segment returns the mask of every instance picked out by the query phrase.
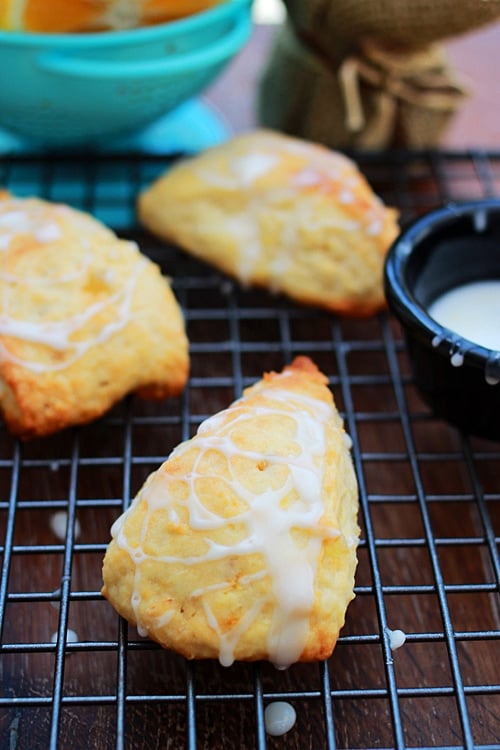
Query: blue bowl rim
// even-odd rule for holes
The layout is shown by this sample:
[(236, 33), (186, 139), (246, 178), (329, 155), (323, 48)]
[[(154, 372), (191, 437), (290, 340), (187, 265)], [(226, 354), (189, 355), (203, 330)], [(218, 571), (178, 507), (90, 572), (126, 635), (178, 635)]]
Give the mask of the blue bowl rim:
[(0, 45), (28, 47), (32, 46), (52, 48), (88, 48), (113, 47), (129, 43), (137, 43), (158, 40), (163, 41), (175, 36), (179, 33), (194, 32), (203, 27), (209, 22), (222, 20), (226, 17), (230, 17), (247, 6), (249, 11), (253, 0), (223, 0), (219, 4), (186, 17), (158, 24), (138, 27), (133, 29), (78, 33), (6, 31), (0, 29)]
[(386, 298), (390, 308), (399, 319), (407, 333), (449, 358), (451, 351), (459, 351), (463, 354), (465, 362), (484, 369), (485, 365), (492, 362), (500, 365), (500, 353), (482, 346), (462, 337), (448, 328), (441, 325), (430, 316), (425, 307), (418, 302), (406, 280), (406, 271), (408, 262), (415, 247), (425, 238), (438, 229), (442, 229), (452, 224), (458, 219), (471, 216), (482, 210), (500, 212), (500, 199), (491, 198), (460, 202), (451, 202), (440, 208), (427, 212), (407, 225), (389, 248), (384, 265), (384, 282)]
[(67, 81), (85, 80), (94, 82), (98, 81), (150, 80), (160, 80), (180, 74), (184, 75), (194, 71), (213, 69), (231, 59), (242, 47), (250, 36), (251, 20), (247, 14), (242, 13), (230, 21), (232, 25), (227, 32), (210, 42), (195, 49), (154, 58), (129, 61), (104, 60), (79, 56), (82, 50), (52, 49), (39, 51), (34, 58), (37, 68), (43, 71), (65, 77)]

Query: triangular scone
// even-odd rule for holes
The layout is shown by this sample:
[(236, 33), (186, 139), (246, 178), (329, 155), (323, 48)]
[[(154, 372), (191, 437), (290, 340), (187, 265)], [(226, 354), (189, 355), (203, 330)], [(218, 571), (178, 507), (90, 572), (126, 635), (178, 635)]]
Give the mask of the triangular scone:
[(352, 160), (323, 146), (265, 130), (258, 130), (241, 135), (175, 165), (139, 196), (138, 212), (141, 222), (154, 233), (238, 279), (242, 284), (259, 286), (284, 293), (299, 302), (354, 316), (369, 316), (385, 306), (383, 287), (383, 266), (386, 252), (398, 233), (396, 210), (384, 206)]
[(325, 377), (307, 357), (299, 357), (280, 373), (268, 373), (228, 408), (206, 420), (192, 439), (179, 445), (161, 467), (149, 477), (130, 507), (115, 523), (103, 567), (104, 595), (121, 615), (137, 626), (140, 632), (189, 658), (218, 658), (224, 666), (236, 660), (268, 660), (279, 666), (327, 658), (334, 649), (353, 590), (358, 537), (357, 512), (358, 502), (357, 485), (350, 453), (350, 445)]
[(4, 193), (0, 195), (0, 410), (10, 431), (24, 438), (45, 435), (69, 426), (90, 421), (101, 415), (126, 394), (133, 391), (146, 398), (161, 398), (179, 393), (184, 387), (188, 374), (188, 345), (181, 311), (166, 278), (161, 275), (159, 268), (141, 253), (135, 243), (119, 239), (115, 234), (89, 215), (66, 206), (32, 198), (16, 198)]

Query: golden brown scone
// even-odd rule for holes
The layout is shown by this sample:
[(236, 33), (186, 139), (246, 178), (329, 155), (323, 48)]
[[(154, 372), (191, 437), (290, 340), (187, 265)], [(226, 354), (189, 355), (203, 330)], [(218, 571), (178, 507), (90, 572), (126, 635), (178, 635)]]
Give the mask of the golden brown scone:
[(64, 205), (50, 203), (36, 198), (16, 198), (4, 193), (0, 195), (0, 408), (9, 430), (23, 438), (45, 435), (69, 426), (90, 421), (101, 415), (126, 394), (133, 391), (146, 398), (161, 398), (179, 393), (184, 387), (188, 374), (188, 348), (182, 315), (169, 284), (156, 265), (140, 253), (136, 244), (117, 238), (114, 233), (89, 215)]
[(353, 316), (369, 316), (385, 306), (383, 287), (383, 264), (387, 249), (398, 233), (396, 210), (384, 206), (351, 160), (322, 146), (266, 130), (258, 130), (242, 135), (178, 164), (162, 176), (139, 196), (138, 212), (141, 222), (154, 233), (236, 278), (245, 285), (256, 285), (287, 294), (298, 302)]
[(349, 450), (350, 445), (325, 377), (307, 357), (299, 357), (281, 373), (267, 373), (228, 408), (206, 420), (192, 439), (179, 445), (157, 471), (151, 474), (128, 510), (115, 523), (103, 566), (103, 594), (121, 615), (138, 627), (140, 632), (189, 658), (217, 658), (226, 666), (237, 660), (268, 660), (279, 666), (327, 658), (335, 646), (353, 590), (358, 537), (357, 514), (357, 485)]

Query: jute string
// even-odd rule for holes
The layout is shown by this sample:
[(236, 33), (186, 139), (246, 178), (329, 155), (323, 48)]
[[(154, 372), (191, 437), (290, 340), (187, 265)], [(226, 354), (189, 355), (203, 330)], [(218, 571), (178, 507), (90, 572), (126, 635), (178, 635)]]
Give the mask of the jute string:
[(268, 61), (263, 70), (259, 92), (259, 116), (263, 124), (336, 147), (385, 148), (396, 144), (408, 147), (432, 147), (438, 145), (451, 118), (468, 94), (467, 86), (449, 65), (439, 41), (447, 36), (486, 24), (500, 17), (500, 0), (392, 0), (285, 0), (289, 17), (277, 35)]

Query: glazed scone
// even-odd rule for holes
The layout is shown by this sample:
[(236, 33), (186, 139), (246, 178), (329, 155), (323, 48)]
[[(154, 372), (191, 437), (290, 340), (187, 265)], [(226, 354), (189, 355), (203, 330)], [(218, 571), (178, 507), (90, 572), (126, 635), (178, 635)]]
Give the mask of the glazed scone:
[(141, 397), (157, 399), (180, 393), (186, 383), (189, 368), (188, 345), (181, 311), (168, 282), (157, 266), (142, 254), (135, 243), (123, 240), (91, 216), (67, 206), (32, 198), (17, 198), (2, 192), (0, 196), (0, 410), (10, 431), (23, 438), (46, 435), (72, 425), (88, 422), (100, 416), (129, 392), (135, 391)]
[(386, 252), (398, 233), (397, 214), (377, 197), (353, 161), (322, 146), (266, 130), (257, 130), (239, 136), (179, 163), (159, 178), (139, 196), (138, 213), (140, 220), (150, 231), (236, 278), (244, 285), (255, 285), (286, 294), (298, 302), (353, 316), (369, 316), (384, 307), (383, 266)]
[(358, 492), (350, 451), (350, 445), (326, 379), (309, 358), (298, 357), (280, 373), (268, 373), (225, 410), (204, 421), (193, 438), (179, 445), (157, 471), (150, 475), (128, 510), (115, 522), (103, 565), (103, 595), (139, 632), (188, 658), (217, 658), (225, 666), (236, 660), (268, 660), (281, 668), (298, 661), (323, 660), (333, 652), (353, 591), (359, 529), (357, 524)]

